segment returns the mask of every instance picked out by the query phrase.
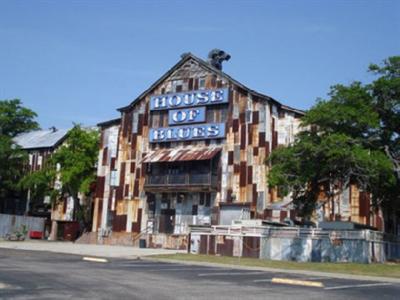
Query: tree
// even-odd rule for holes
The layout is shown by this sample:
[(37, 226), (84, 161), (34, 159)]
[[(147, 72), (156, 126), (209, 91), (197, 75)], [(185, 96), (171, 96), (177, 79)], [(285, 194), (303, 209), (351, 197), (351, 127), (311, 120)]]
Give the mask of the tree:
[(18, 134), (39, 128), (38, 124), (35, 120), (37, 114), (28, 108), (24, 107), (19, 99), (15, 99), (11, 100), (0, 100), (0, 206), (6, 199), (11, 197), (18, 189), (18, 182), (23, 173), (23, 169), (27, 159), (27, 156), (25, 152), (21, 151), (20, 147), (14, 143), (12, 139)]
[(381, 77), (366, 86), (358, 82), (354, 82), (348, 86), (340, 85), (333, 86), (329, 94), (330, 100), (319, 100), (305, 115), (302, 119), (302, 131), (297, 137), (293, 145), (286, 148), (279, 148), (273, 151), (268, 162), (272, 165), (269, 175), (269, 185), (274, 186), (281, 186), (286, 193), (292, 192), (294, 202), (304, 217), (309, 217), (314, 209), (320, 194), (324, 193), (328, 200), (332, 200), (336, 194), (340, 193), (351, 183), (355, 183), (364, 190), (372, 194), (373, 204), (377, 206), (391, 206), (399, 204), (399, 148), (400, 72), (400, 57), (392, 57), (384, 61), (383, 67), (371, 65), (370, 70)]
[(22, 102), (18, 99), (14, 99), (12, 100), (0, 100), (0, 135), (4, 135), (10, 137), (15, 137), (19, 133), (31, 131), (39, 128), (39, 126), (35, 119), (38, 116), (35, 112), (28, 108), (22, 106)]
[[(66, 196), (74, 198), (74, 220), (81, 220), (86, 221), (85, 216), (80, 205), (79, 195), (89, 196), (90, 192), (90, 187), (96, 178), (95, 166), (98, 154), (98, 131), (84, 129), (79, 125), (75, 125), (68, 133), (66, 140), (61, 147), (56, 150), (52, 156), (41, 170), (28, 175), (22, 180), (22, 186), (27, 189), (31, 189), (32, 193), (41, 197), (48, 196), (55, 202)], [(55, 186), (57, 182), (62, 183), (58, 186)]]

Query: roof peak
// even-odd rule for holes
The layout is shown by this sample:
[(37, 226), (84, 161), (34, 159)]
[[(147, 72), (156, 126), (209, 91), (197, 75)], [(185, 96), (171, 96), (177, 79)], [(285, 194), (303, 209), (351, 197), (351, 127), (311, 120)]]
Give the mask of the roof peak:
[(217, 73), (219, 75), (225, 78), (226, 80), (231, 82), (247, 92), (252, 95), (266, 100), (271, 101), (284, 108), (299, 114), (304, 114), (303, 110), (293, 108), (283, 105), (278, 101), (271, 97), (251, 89), (246, 86), (233, 78), (221, 70), (190, 52), (186, 52), (181, 55), (181, 59), (163, 75), (128, 105), (117, 109), (117, 110), (121, 112), (126, 110), (133, 106), (137, 101), (139, 101), (150, 92), (159, 84), (164, 80), (169, 77), (172, 73), (180, 67), (187, 61), (190, 59), (192, 59), (211, 72)]

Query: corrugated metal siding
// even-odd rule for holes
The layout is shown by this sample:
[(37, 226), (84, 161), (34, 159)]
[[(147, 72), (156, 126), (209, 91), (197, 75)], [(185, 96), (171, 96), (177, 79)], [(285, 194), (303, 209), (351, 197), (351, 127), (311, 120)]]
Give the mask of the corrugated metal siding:
[(206, 160), (212, 159), (213, 157), (221, 151), (221, 147), (211, 148), (185, 147), (187, 148), (173, 149), (166, 149), (158, 150), (151, 152), (145, 156), (143, 162), (147, 163), (152, 162), (164, 162), (183, 161)]

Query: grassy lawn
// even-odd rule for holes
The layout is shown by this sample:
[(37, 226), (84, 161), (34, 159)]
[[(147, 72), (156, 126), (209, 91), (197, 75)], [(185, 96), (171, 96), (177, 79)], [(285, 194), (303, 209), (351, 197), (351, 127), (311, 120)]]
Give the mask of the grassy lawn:
[(236, 257), (209, 256), (205, 255), (181, 254), (172, 254), (170, 255), (158, 255), (152, 256), (153, 258), (179, 260), (182, 261), (205, 262), (236, 265), (273, 268), (282, 269), (304, 270), (337, 273), (361, 275), (378, 276), (400, 278), (400, 264), (396, 263), (375, 264), (339, 263), (313, 263), (309, 262), (305, 263), (286, 261), (276, 261), (247, 258), (241, 258), (240, 260)]

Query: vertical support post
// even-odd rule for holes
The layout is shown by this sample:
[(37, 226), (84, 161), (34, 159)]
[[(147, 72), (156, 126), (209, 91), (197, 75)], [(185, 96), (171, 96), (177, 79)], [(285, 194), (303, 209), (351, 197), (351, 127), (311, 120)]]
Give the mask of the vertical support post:
[(27, 194), (26, 202), (25, 215), (28, 215), (29, 211), (30, 202), (31, 198), (31, 191), (32, 190), (28, 189)]

